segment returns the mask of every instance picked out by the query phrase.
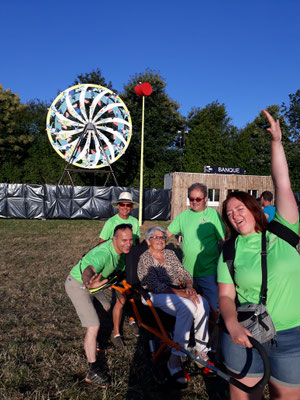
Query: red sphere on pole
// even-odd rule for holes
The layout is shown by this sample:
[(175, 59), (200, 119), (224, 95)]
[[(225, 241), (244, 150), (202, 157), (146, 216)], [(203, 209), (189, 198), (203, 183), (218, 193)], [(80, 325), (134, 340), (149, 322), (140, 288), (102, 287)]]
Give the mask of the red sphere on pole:
[(140, 84), (135, 87), (135, 91), (137, 95), (142, 97), (143, 96), (147, 96), (151, 95), (152, 91), (152, 86), (147, 82), (145, 82)]

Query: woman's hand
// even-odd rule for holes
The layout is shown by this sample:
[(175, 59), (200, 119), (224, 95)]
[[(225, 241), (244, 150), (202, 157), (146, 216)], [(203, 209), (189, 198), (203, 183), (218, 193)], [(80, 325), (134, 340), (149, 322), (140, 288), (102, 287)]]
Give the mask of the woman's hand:
[(253, 347), (248, 338), (248, 336), (252, 337), (252, 334), (247, 329), (243, 327), (240, 323), (236, 322), (237, 323), (233, 323), (226, 325), (228, 331), (230, 335), (233, 342), (235, 343), (246, 347), (251, 348)]
[(182, 289), (173, 289), (173, 293), (174, 293), (180, 296), (188, 299), (192, 301), (195, 305), (197, 307), (200, 302), (198, 295), (194, 289), (189, 287), (188, 288)]
[(197, 293), (196, 292), (195, 290), (192, 294), (188, 294), (188, 292), (186, 297), (193, 302), (196, 307), (197, 308), (200, 303), (199, 297)]
[(298, 220), (299, 216), (297, 204), (291, 187), (287, 162), (282, 143), (281, 144), (282, 135), (280, 127), (279, 120), (275, 121), (267, 110), (262, 110), (270, 124), (270, 128), (266, 129), (271, 133), (271, 173), (275, 188), (276, 196), (276, 210), (280, 216), (290, 223), (295, 224)]
[(196, 294), (196, 290), (192, 287), (188, 287), (190, 286), (187, 287), (184, 289), (187, 294), (190, 295)]
[(262, 110), (262, 111), (265, 115), (267, 117), (268, 121), (270, 124), (270, 128), (267, 128), (271, 135), (271, 139), (274, 141), (278, 141), (280, 142), (282, 138), (282, 133), (281, 131), (279, 119), (276, 120), (276, 122), (267, 110)]

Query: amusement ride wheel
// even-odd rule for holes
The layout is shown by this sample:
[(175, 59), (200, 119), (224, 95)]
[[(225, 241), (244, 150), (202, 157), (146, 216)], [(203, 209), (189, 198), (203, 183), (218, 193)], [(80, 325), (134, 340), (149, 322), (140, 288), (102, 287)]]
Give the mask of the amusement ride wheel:
[(47, 133), (52, 146), (58, 154), (70, 164), (81, 168), (94, 169), (109, 166), (124, 154), (129, 144), (132, 133), (132, 127), (131, 118), (128, 110), (121, 98), (109, 89), (96, 84), (78, 84), (67, 89), (60, 93), (53, 102), (47, 115)]

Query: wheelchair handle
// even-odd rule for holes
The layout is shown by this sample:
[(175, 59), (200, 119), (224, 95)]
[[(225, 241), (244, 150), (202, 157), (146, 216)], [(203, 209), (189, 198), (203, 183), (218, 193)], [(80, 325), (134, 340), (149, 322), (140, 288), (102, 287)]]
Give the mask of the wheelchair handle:
[(239, 381), (232, 377), (228, 380), (229, 383), (233, 385), (247, 393), (251, 393), (258, 389), (263, 389), (269, 380), (270, 376), (270, 366), (268, 358), (266, 352), (264, 348), (257, 340), (252, 337), (248, 336), (248, 338), (250, 342), (253, 346), (259, 353), (260, 357), (262, 358), (264, 369), (264, 374), (260, 381), (252, 387), (247, 386)]
[(196, 356), (187, 350), (183, 348), (180, 349), (180, 351), (186, 354), (197, 362), (214, 372), (223, 379), (245, 392), (247, 393), (251, 393), (258, 389), (263, 389), (266, 384), (269, 380), (270, 376), (270, 366), (268, 358), (265, 350), (263, 346), (256, 340), (252, 337), (248, 337), (250, 342), (253, 346), (259, 353), (262, 359), (264, 368), (264, 374), (260, 381), (255, 385), (250, 387), (242, 383), (235, 378), (232, 377), (226, 373), (220, 370), (219, 368)]

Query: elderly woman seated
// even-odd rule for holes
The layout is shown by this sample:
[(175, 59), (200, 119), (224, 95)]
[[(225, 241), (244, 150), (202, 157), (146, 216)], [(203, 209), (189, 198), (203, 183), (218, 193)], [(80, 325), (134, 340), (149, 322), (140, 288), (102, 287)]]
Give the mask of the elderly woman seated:
[[(149, 292), (151, 301), (154, 306), (175, 317), (176, 317), (173, 339), (183, 347), (187, 348), (189, 342), (190, 330), (194, 319), (195, 338), (197, 355), (207, 359), (208, 325), (209, 306), (205, 299), (198, 295), (193, 288), (193, 279), (189, 272), (186, 271), (175, 254), (172, 250), (165, 249), (167, 233), (163, 228), (156, 226), (147, 230), (145, 237), (149, 247), (141, 256), (139, 262), (137, 271), (139, 279), (143, 288)], [(185, 377), (184, 379), (180, 357), (184, 354), (173, 348), (168, 364), (170, 375), (180, 383), (186, 383)]]

